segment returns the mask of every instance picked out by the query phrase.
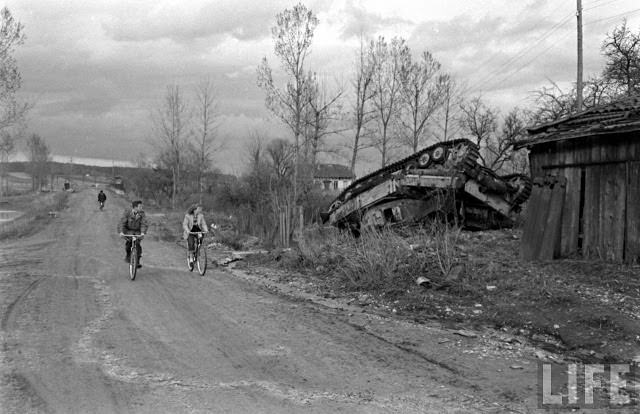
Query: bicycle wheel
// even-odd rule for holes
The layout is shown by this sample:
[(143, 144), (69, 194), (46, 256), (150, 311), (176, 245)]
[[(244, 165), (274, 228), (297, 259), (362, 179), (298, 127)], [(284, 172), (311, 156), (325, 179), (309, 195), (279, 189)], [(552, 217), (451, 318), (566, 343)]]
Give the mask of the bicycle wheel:
[(187, 264), (189, 271), (193, 271), (194, 267), (194, 262), (192, 261), (190, 261), (190, 254), (187, 250)]
[(207, 268), (207, 260), (206, 247), (200, 246), (199, 247), (196, 251), (196, 259), (198, 270), (201, 276), (204, 276), (205, 273)]
[(136, 275), (137, 271), (138, 259), (138, 250), (136, 245), (134, 241), (131, 251), (129, 269), (130, 278), (132, 281), (135, 280)]

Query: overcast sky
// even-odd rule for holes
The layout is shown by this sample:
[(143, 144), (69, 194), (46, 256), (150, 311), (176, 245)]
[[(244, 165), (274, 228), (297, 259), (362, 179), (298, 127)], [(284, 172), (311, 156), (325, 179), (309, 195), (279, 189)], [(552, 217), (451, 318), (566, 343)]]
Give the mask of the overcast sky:
[[(57, 155), (133, 160), (140, 153), (153, 154), (150, 111), (159, 106), (168, 84), (179, 84), (188, 95), (197, 82), (208, 76), (216, 85), (221, 116), (220, 132), (229, 142), (227, 150), (216, 162), (224, 172), (242, 172), (242, 147), (246, 136), (256, 129), (269, 138), (283, 133), (264, 108), (264, 94), (256, 87), (256, 68), (264, 55), (277, 70), (270, 31), (275, 14), (298, 3), (293, 1), (199, 0), (9, 0), (4, 3), (25, 27), (27, 39), (15, 54), (24, 79), (21, 95), (36, 103), (29, 117), (29, 131), (43, 136)], [(576, 2), (571, 0), (475, 0), (391, 0), (311, 0), (303, 3), (319, 17), (308, 67), (330, 78), (344, 78), (351, 72), (359, 34), (404, 37), (415, 54), (428, 49), (457, 80), (484, 97), (487, 103), (506, 111), (515, 106), (525, 107), (531, 104), (531, 92), (552, 80), (565, 86), (576, 79)], [(640, 31), (640, 4), (635, 0), (584, 0), (584, 79), (602, 70), (600, 45), (607, 34), (626, 19), (634, 33)]]

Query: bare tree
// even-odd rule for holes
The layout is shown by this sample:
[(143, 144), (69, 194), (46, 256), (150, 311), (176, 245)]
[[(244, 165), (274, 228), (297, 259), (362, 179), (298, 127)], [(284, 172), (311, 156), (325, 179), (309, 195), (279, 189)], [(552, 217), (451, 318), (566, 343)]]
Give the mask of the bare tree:
[(32, 180), (32, 191), (39, 191), (45, 183), (50, 155), (50, 149), (43, 138), (36, 134), (32, 134), (27, 140), (26, 144), (28, 151)]
[(265, 150), (264, 145), (265, 139), (261, 133), (256, 129), (250, 132), (250, 140), (244, 145), (246, 160), (249, 166), (248, 170), (251, 174), (257, 172), (264, 161), (264, 152)]
[(224, 144), (217, 135), (217, 129), (219, 125), (219, 116), (213, 83), (208, 79), (200, 82), (196, 89), (195, 127), (194, 136), (196, 142), (195, 147), (197, 154), (196, 172), (197, 176), (197, 182), (200, 200), (202, 203), (203, 181), (204, 175), (211, 170), (214, 155), (224, 148)]
[(380, 36), (375, 42), (370, 42), (369, 57), (374, 68), (373, 83), (375, 94), (372, 100), (373, 105), (377, 114), (376, 118), (379, 128), (379, 134), (375, 137), (374, 146), (381, 152), (381, 165), (386, 167), (389, 157), (389, 152), (395, 140), (393, 136), (388, 134), (391, 122), (397, 115), (399, 109), (401, 84), (399, 75), (402, 62), (410, 52), (405, 40), (397, 37), (392, 38), (389, 44), (384, 37)]
[(624, 87), (626, 95), (630, 96), (640, 92), (640, 35), (634, 33), (629, 30), (625, 19), (621, 27), (616, 28), (611, 34), (608, 34), (602, 45), (602, 51), (607, 60), (603, 74), (605, 78), (613, 80)]
[(189, 112), (178, 85), (171, 85), (167, 87), (163, 103), (160, 108), (156, 111), (154, 119), (154, 127), (157, 138), (160, 143), (160, 155), (159, 159), (167, 168), (171, 170), (172, 178), (172, 185), (171, 198), (172, 208), (175, 208), (175, 199), (178, 188), (180, 184), (180, 173), (183, 166), (183, 153), (186, 143), (189, 119)]
[(433, 133), (437, 141), (446, 141), (451, 139), (460, 129), (460, 106), (463, 102), (463, 90), (453, 77), (448, 77), (442, 88), (442, 104), (435, 123), (435, 127), (439, 132)]
[(424, 140), (425, 131), (434, 114), (444, 104), (444, 97), (443, 90), (448, 86), (449, 76), (439, 73), (442, 65), (427, 51), (423, 51), (419, 61), (414, 61), (410, 53), (404, 54), (400, 70), (401, 96), (403, 104), (399, 119), (402, 128), (405, 132), (405, 142), (415, 154)]
[(520, 152), (514, 152), (513, 147), (514, 142), (526, 137), (526, 127), (531, 121), (531, 114), (516, 107), (511, 110), (504, 118), (500, 119), (499, 110), (485, 106), (480, 97), (476, 97), (469, 102), (462, 105), (462, 116), (461, 122), (464, 130), (478, 146), (480, 150), (480, 163), (493, 170), (506, 173), (517, 172), (524, 172), (526, 168), (526, 157)]
[(327, 83), (324, 79), (318, 79), (317, 73), (309, 73), (307, 83), (307, 94), (308, 104), (305, 113), (305, 161), (313, 166), (316, 164), (318, 153), (324, 149), (325, 139), (327, 136), (341, 132), (343, 129), (335, 126), (340, 116), (342, 106), (340, 100), (343, 93), (343, 88), (339, 87), (334, 91), (330, 92), (328, 88)]
[(488, 144), (488, 149), (494, 161), (493, 165), (496, 170), (502, 170), (508, 172), (515, 172), (523, 174), (528, 173), (528, 158), (525, 150), (514, 151), (513, 146), (514, 143), (527, 137), (526, 127), (532, 122), (532, 113), (515, 107), (505, 116), (502, 122), (501, 134)]
[(355, 67), (355, 76), (352, 82), (355, 94), (355, 102), (353, 106), (353, 112), (354, 134), (350, 165), (351, 171), (355, 171), (356, 162), (359, 150), (365, 148), (363, 144), (363, 139), (368, 137), (367, 125), (374, 119), (375, 114), (370, 106), (370, 102), (374, 96), (373, 85), (373, 72), (374, 68), (371, 61), (368, 56), (364, 40), (361, 35), (360, 44)]
[[(535, 108), (533, 112), (532, 121), (540, 123), (551, 122), (570, 115), (575, 111), (577, 95), (575, 85), (567, 91), (562, 90), (555, 82), (550, 81), (550, 86), (544, 86), (532, 93), (535, 103)], [(610, 102), (625, 94), (625, 88), (616, 82), (603, 76), (601, 77), (591, 77), (584, 83), (583, 100), (583, 108), (587, 109)]]
[(480, 97), (475, 97), (467, 103), (464, 103), (460, 106), (463, 116), (460, 121), (461, 125), (480, 149), (480, 155), (481, 163), (487, 167), (491, 167), (492, 160), (487, 155), (486, 150), (487, 144), (495, 133), (497, 129), (497, 111), (486, 106), (482, 101)]
[(22, 45), (25, 39), (24, 26), (19, 22), (15, 20), (7, 7), (3, 7), (0, 11), (0, 126), (0, 130), (13, 126), (22, 120), (30, 106), (29, 104), (19, 102), (16, 97), (16, 93), (21, 86), (22, 80), (16, 61), (13, 55), (17, 46)]
[(279, 181), (285, 180), (291, 176), (293, 169), (295, 150), (290, 142), (284, 139), (275, 139), (268, 144), (266, 150), (266, 154), (269, 158), (269, 163), (272, 168), (272, 172)]
[(288, 80), (286, 86), (280, 89), (276, 86), (273, 77), (272, 70), (265, 57), (258, 68), (257, 75), (258, 86), (266, 92), (266, 107), (292, 130), (294, 137), (293, 196), (294, 204), (297, 200), (297, 185), (300, 143), (303, 126), (303, 114), (308, 101), (305, 97), (306, 83), (307, 76), (304, 67), (305, 61), (310, 52), (311, 43), (318, 20), (311, 10), (307, 9), (303, 4), (299, 3), (291, 9), (287, 9), (276, 15), (276, 25), (271, 29), (274, 42), (275, 55), (279, 58)]

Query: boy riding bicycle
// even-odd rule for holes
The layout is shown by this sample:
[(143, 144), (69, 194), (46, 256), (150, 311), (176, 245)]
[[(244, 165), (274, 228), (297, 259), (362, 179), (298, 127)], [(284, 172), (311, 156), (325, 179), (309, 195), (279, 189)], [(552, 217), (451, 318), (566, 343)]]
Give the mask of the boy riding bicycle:
[(202, 235), (192, 234), (199, 232), (208, 232), (208, 228), (202, 213), (202, 205), (196, 204), (188, 209), (183, 220), (183, 238), (187, 240), (189, 256), (189, 261), (193, 263), (195, 249), (196, 237), (201, 237)]
[[(121, 237), (126, 235), (124, 234), (136, 234), (142, 236), (144, 236), (148, 228), (148, 224), (145, 213), (142, 208), (143, 208), (142, 201), (138, 200), (132, 202), (132, 209), (126, 209), (118, 224), (117, 230)], [(130, 263), (130, 255), (132, 240), (127, 236), (125, 246), (126, 253), (125, 262)], [(142, 254), (142, 248), (140, 240), (138, 240), (138, 267), (141, 267), (140, 261), (140, 257)]]
[(103, 190), (100, 190), (98, 196), (98, 202), (100, 206), (101, 210), (104, 206), (104, 204), (107, 198), (105, 192), (104, 194)]

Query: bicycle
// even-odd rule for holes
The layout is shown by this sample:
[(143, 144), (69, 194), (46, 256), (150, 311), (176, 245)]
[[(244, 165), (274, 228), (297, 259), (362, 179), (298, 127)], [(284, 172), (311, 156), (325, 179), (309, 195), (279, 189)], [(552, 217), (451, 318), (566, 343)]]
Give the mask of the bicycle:
[(131, 281), (135, 280), (136, 274), (139, 267), (139, 261), (140, 257), (139, 250), (139, 241), (144, 237), (138, 234), (124, 234), (123, 237), (127, 238), (131, 238), (132, 242), (131, 244), (131, 248), (129, 252), (130, 261), (129, 262), (129, 273)]
[(197, 264), (199, 275), (204, 276), (207, 269), (207, 257), (206, 246), (201, 249), (206, 232), (189, 232), (189, 234), (193, 234), (198, 236), (195, 241), (195, 249), (193, 255), (193, 261), (191, 259), (189, 251), (187, 251), (187, 265), (189, 270), (192, 271)]
[(104, 207), (104, 203), (103, 201), (99, 201), (99, 209), (102, 211)]

